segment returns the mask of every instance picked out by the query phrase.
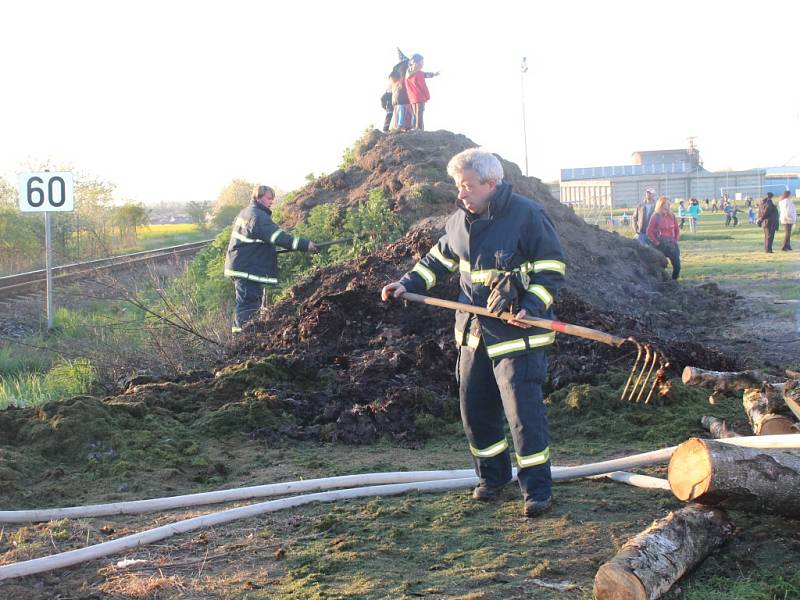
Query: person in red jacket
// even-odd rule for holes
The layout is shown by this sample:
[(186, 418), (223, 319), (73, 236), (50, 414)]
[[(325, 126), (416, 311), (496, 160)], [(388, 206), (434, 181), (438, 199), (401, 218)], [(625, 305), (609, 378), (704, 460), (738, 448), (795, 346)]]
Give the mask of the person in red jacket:
[(653, 216), (650, 220), (647, 230), (647, 236), (652, 246), (659, 250), (670, 260), (673, 268), (672, 279), (677, 281), (680, 271), (680, 253), (678, 243), (680, 232), (679, 226), (676, 218), (670, 210), (670, 203), (667, 197), (661, 196), (656, 203)]
[(419, 54), (413, 54), (411, 60), (405, 82), (406, 88), (414, 119), (414, 129), (419, 130), (424, 130), (424, 123), (423, 116), (425, 104), (430, 98), (430, 94), (425, 79), (438, 76), (440, 72), (432, 73), (423, 71), (424, 61), (423, 57)]

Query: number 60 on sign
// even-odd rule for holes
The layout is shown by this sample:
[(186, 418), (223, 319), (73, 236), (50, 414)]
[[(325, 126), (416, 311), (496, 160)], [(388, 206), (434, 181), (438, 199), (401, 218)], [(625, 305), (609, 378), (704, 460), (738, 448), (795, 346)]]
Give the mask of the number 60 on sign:
[(20, 175), (19, 202), (20, 210), (24, 212), (68, 212), (74, 210), (74, 188), (72, 172), (34, 172)]

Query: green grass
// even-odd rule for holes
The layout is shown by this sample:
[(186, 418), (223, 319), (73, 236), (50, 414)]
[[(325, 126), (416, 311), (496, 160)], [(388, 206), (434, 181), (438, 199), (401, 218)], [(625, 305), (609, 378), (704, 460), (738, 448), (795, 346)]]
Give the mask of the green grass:
[[(795, 228), (792, 235), (796, 250), (792, 252), (782, 252), (783, 232), (782, 227), (776, 234), (773, 246), (774, 254), (765, 254), (763, 244), (763, 229), (747, 223), (746, 213), (739, 213), (740, 220), (738, 227), (724, 227), (724, 213), (703, 212), (700, 217), (697, 232), (693, 234), (688, 230), (688, 221), (681, 233), (680, 245), (682, 266), (681, 280), (692, 283), (714, 282), (731, 288), (750, 286), (772, 293), (776, 292), (781, 298), (790, 299), (800, 297), (800, 232)], [(633, 237), (632, 228), (628, 225), (612, 228), (624, 237)], [(615, 217), (622, 213), (622, 209), (615, 209)], [(606, 224), (603, 229), (611, 229)], [(626, 209), (629, 215), (632, 209)]]
[(746, 218), (736, 227), (725, 227), (723, 214), (701, 215), (698, 234), (684, 233), (681, 238), (682, 279), (699, 282), (716, 281), (734, 285), (743, 284), (761, 286), (768, 282), (769, 286), (786, 279), (794, 279), (797, 286), (800, 273), (797, 253), (791, 252), (780, 252), (784, 232), (777, 231), (773, 247), (775, 254), (765, 254), (763, 247), (763, 229), (746, 223)]
[(158, 224), (147, 226), (139, 231), (136, 244), (119, 250), (119, 253), (129, 253), (194, 242), (214, 238), (214, 232), (203, 230), (194, 224)]
[(38, 406), (47, 402), (90, 393), (96, 380), (96, 373), (90, 362), (82, 358), (71, 361), (66, 360), (57, 362), (44, 373), (32, 372), (22, 372), (6, 377), (0, 377), (0, 410), (10, 406)]
[(19, 345), (9, 346), (0, 347), (0, 378), (8, 377), (27, 372), (44, 372), (51, 364), (51, 359), (49, 355), (39, 350), (27, 348)]
[(792, 600), (800, 598), (800, 573), (788, 573), (784, 575), (776, 574), (772, 581), (758, 580), (741, 575), (735, 578), (716, 576), (706, 581), (700, 581), (687, 586), (683, 597), (687, 600), (729, 600), (733, 599), (752, 600)]

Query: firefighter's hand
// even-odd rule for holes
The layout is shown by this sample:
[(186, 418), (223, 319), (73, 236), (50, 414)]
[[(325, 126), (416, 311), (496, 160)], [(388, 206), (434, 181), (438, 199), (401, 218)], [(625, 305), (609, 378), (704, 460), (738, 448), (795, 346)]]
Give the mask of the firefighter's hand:
[(308, 245), (308, 250), (306, 250), (310, 253), (318, 253), (319, 249), (316, 244), (312, 241), (310, 241)]
[(487, 279), (486, 284), (491, 290), (487, 302), (487, 309), (498, 316), (505, 311), (511, 311), (519, 296), (518, 290), (515, 283), (513, 273), (499, 273), (493, 270)]
[(509, 319), (507, 322), (512, 325), (523, 328), (528, 328), (532, 327), (532, 325), (525, 323), (519, 321), (518, 319), (523, 319), (527, 317), (527, 313), (526, 309), (521, 309), (514, 317), (514, 319)]
[(383, 301), (387, 301), (398, 298), (406, 293), (406, 289), (404, 285), (399, 282), (393, 282), (383, 287), (381, 293), (381, 297)]

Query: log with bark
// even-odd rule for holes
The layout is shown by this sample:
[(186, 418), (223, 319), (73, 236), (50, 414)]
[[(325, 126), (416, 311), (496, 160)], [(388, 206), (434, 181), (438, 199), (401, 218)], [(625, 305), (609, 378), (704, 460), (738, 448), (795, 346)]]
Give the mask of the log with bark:
[(655, 522), (647, 529), (628, 541), (612, 559), (601, 566), (594, 579), (594, 597), (598, 600), (652, 600), (658, 598), (686, 573), (722, 544), (732, 535), (734, 527), (723, 510), (699, 505), (690, 505)]
[(775, 386), (765, 383), (758, 389), (746, 389), (743, 394), (743, 406), (753, 431), (757, 435), (775, 435), (797, 433), (795, 426), (795, 420), (781, 413), (786, 411), (786, 404), (783, 400), (782, 390), (785, 386), (781, 384)]
[(800, 420), (800, 381), (791, 379), (782, 381), (778, 378), (756, 370), (736, 372), (728, 372), (710, 371), (689, 366), (683, 370), (682, 379), (686, 385), (712, 387), (713, 391), (708, 401), (715, 404), (715, 394), (724, 392), (743, 391), (743, 405), (754, 433), (758, 435), (774, 435), (796, 433), (800, 430), (792, 414)]
[(782, 391), (783, 399), (787, 406), (797, 419), (800, 419), (800, 381), (796, 380), (788, 382), (782, 386)]
[(742, 391), (749, 388), (759, 388), (763, 382), (778, 383), (780, 379), (757, 370), (751, 370), (736, 372), (727, 372), (713, 371), (687, 366), (682, 373), (682, 380), (684, 384), (691, 386), (713, 387), (714, 393)]
[(729, 429), (725, 420), (710, 415), (701, 416), (701, 425), (707, 429), (715, 439), (734, 437), (741, 437), (741, 434), (735, 432)]
[(800, 516), (800, 454), (795, 452), (746, 448), (711, 440), (693, 438), (679, 446), (672, 455), (668, 469), (668, 480), (673, 493), (679, 500), (696, 502), (709, 505), (723, 505), (727, 508), (735, 508), (752, 512), (767, 512), (791, 516)]

